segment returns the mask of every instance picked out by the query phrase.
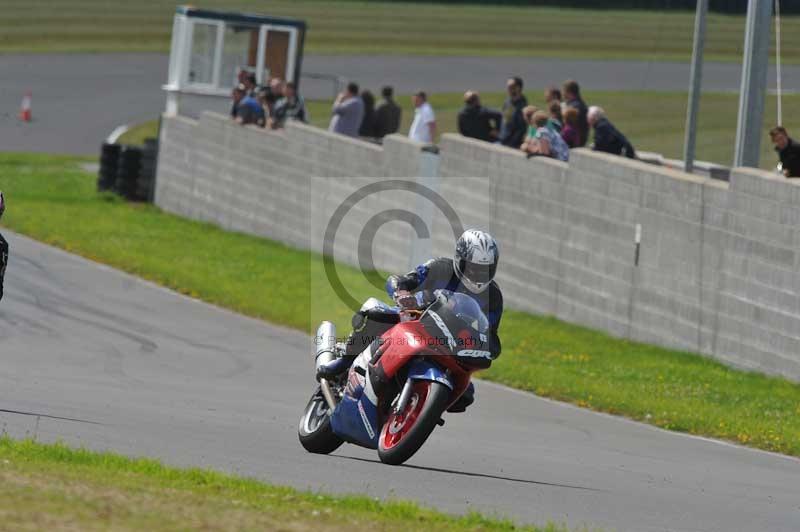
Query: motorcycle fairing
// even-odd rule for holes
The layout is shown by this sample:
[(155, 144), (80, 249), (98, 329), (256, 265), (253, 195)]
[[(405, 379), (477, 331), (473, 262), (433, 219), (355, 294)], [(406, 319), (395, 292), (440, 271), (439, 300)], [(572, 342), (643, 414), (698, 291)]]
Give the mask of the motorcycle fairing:
[(356, 399), (348, 395), (343, 396), (331, 417), (331, 426), (334, 432), (344, 440), (368, 448), (377, 449), (379, 432), (376, 421), (378, 417), (376, 405), (369, 401), (362, 390), (361, 398)]
[[(451, 393), (451, 404), (461, 396), (468, 386), (470, 381), (469, 373), (464, 373), (464, 368), (459, 367), (458, 363), (452, 356), (442, 356), (448, 353), (435, 342), (432, 344), (420, 342), (414, 343), (419, 339), (441, 336), (438, 330), (429, 332), (420, 321), (408, 321), (396, 325), (383, 335), (382, 354), (370, 371), (374, 371), (381, 381), (386, 381), (396, 376), (401, 369), (407, 366), (414, 357), (427, 357), (427, 363), (436, 367), (439, 372), (443, 374), (448, 369), (452, 370), (452, 377), (449, 377)], [(437, 380), (432, 377), (425, 380)]]
[(343, 439), (352, 443), (373, 449), (377, 448), (380, 430), (378, 426), (377, 397), (368, 378), (366, 379), (367, 363), (371, 355), (370, 348), (368, 348), (358, 356), (351, 367), (346, 388), (341, 400), (331, 416), (331, 426), (334, 432)]
[(408, 378), (414, 380), (425, 380), (438, 382), (446, 386), (452, 391), (455, 386), (445, 371), (440, 366), (425, 359), (418, 359), (411, 362), (409, 366)]

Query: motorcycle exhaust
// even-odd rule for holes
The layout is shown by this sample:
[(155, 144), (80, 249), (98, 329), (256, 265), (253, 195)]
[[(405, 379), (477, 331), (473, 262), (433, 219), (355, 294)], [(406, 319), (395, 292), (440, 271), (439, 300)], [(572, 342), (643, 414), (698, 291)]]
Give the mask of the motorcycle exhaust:
[[(337, 358), (336, 347), (336, 328), (334, 324), (324, 320), (319, 327), (315, 339), (316, 344), (315, 363), (315, 370), (318, 370), (321, 365), (326, 365)], [(320, 385), (322, 393), (332, 413), (336, 407), (336, 401), (328, 383), (326, 379), (320, 378)]]
[(321, 366), (331, 364), (337, 357), (335, 346), (336, 342), (336, 328), (334, 324), (328, 321), (323, 321), (317, 330), (315, 339), (316, 345), (315, 360), (315, 370), (319, 370)]

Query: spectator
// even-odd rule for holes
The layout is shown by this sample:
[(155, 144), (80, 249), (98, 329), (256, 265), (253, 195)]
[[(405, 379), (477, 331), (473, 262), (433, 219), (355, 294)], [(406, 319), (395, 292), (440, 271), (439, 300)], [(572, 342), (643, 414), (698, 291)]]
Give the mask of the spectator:
[(788, 178), (800, 177), (800, 146), (788, 134), (787, 130), (783, 126), (778, 126), (770, 130), (770, 136), (780, 160), (783, 175)]
[(419, 91), (413, 95), (412, 100), (415, 107), (414, 116), (409, 132), (409, 138), (414, 141), (426, 144), (433, 144), (436, 134), (436, 124), (434, 111), (431, 106), (427, 101), (427, 97), (425, 91)]
[(528, 154), (545, 156), (557, 159), (563, 161), (567, 161), (569, 157), (569, 148), (559, 134), (547, 127), (548, 119), (548, 114), (542, 111), (536, 111), (532, 117), (533, 127), (536, 127), (534, 137), (530, 137), (519, 147)]
[(544, 97), (545, 101), (548, 105), (552, 102), (555, 101), (561, 104), (562, 97), (561, 92), (556, 86), (550, 86), (544, 90)]
[(283, 128), (287, 119), (296, 120), (306, 123), (308, 120), (304, 101), (302, 97), (297, 94), (296, 85), (294, 82), (287, 82), (283, 90), (283, 97), (276, 102), (269, 122), (272, 129)]
[(375, 99), (373, 94), (368, 90), (362, 91), (360, 96), (364, 106), (364, 115), (359, 130), (359, 135), (363, 137), (375, 137)]
[(459, 132), (464, 136), (490, 142), (496, 141), (499, 130), (502, 124), (502, 113), (483, 107), (480, 102), (480, 98), (478, 93), (473, 91), (467, 91), (464, 95), (464, 106), (458, 115), (458, 122)]
[(266, 98), (266, 106), (267, 106), (269, 115), (271, 116), (274, 110), (276, 102), (284, 96), (284, 90), (285, 86), (284, 81), (280, 78), (274, 78), (269, 81), (269, 83), (265, 89)]
[(578, 83), (572, 79), (564, 82), (562, 89), (566, 102), (566, 106), (577, 109), (578, 111), (578, 118), (577, 127), (579, 140), (578, 141), (578, 146), (582, 147), (586, 145), (588, 138), (589, 127), (587, 119), (588, 108), (580, 95), (580, 89)]
[(514, 77), (507, 80), (507, 88), (508, 96), (503, 106), (503, 120), (501, 132), (499, 140), (504, 145), (515, 148), (520, 146), (524, 139), (528, 126), (523, 117), (522, 111), (527, 105), (527, 101), (522, 93), (523, 83), (522, 79), (518, 77)]
[(353, 137), (357, 137), (364, 113), (364, 109), (363, 102), (359, 96), (359, 88), (358, 84), (352, 82), (348, 84), (347, 89), (338, 95), (333, 105), (332, 112), (332, 116), (329, 127), (329, 131)]
[(257, 86), (256, 77), (255, 73), (248, 72), (244, 75), (244, 79), (243, 83), (246, 89), (247, 95), (255, 98), (257, 95)]
[(265, 121), (265, 111), (257, 96), (246, 94), (241, 100), (237, 106), (236, 121), (243, 125), (256, 125), (263, 126)]
[(556, 133), (560, 135), (562, 128), (562, 114), (561, 105), (560, 101), (555, 100), (551, 100), (548, 105), (550, 116), (547, 123), (547, 127)]
[(256, 98), (263, 111), (263, 116), (256, 123), (261, 127), (265, 127), (269, 120), (271, 115), (271, 111), (269, 107), (267, 102), (268, 92), (268, 87), (262, 87), (258, 90)]
[(378, 105), (375, 111), (375, 119), (374, 130), (376, 138), (382, 138), (387, 135), (395, 133), (399, 130), (401, 119), (402, 108), (393, 100), (393, 88), (389, 86), (385, 86), (382, 90), (383, 99)]
[(238, 114), (238, 107), (241, 101), (244, 97), (246, 93), (246, 89), (244, 84), (237, 84), (233, 89), (231, 94), (232, 102), (232, 107), (230, 113), (231, 119), (236, 119)]
[(621, 155), (630, 158), (636, 158), (635, 150), (628, 140), (607, 118), (603, 109), (596, 106), (591, 106), (588, 111), (588, 123), (594, 130), (594, 142), (592, 149), (617, 155)]
[(522, 111), (523, 118), (528, 127), (526, 135), (524, 142), (531, 138), (535, 137), (536, 129), (533, 119), (534, 114), (538, 111), (538, 107), (531, 105), (525, 107)]
[(574, 148), (579, 146), (578, 121), (579, 113), (577, 109), (571, 107), (566, 109), (563, 116), (564, 124), (561, 133), (562, 139), (565, 141), (569, 148)]

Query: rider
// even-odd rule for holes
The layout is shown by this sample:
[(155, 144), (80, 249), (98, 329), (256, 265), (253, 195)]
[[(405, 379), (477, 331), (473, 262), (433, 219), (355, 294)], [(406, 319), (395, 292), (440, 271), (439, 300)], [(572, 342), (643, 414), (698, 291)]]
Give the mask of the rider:
[[(9, 251), (8, 243), (0, 233), (0, 301), (3, 296), (3, 281), (8, 260), (8, 249)], [(0, 192), (0, 218), (1, 220), (5, 207), (4, 198), (2, 192)]]
[[(499, 357), (501, 347), (498, 330), (503, 310), (503, 295), (494, 279), (499, 258), (499, 251), (496, 241), (490, 234), (479, 230), (471, 229), (464, 232), (457, 241), (453, 258), (442, 257), (429, 260), (405, 275), (391, 275), (386, 282), (387, 293), (402, 307), (413, 307), (416, 303), (415, 292), (441, 289), (467, 294), (476, 300), (489, 321), (491, 351)], [(332, 377), (345, 371), (363, 348), (363, 343), (354, 341), (355, 333), (365, 329), (369, 316), (368, 311), (364, 307), (353, 319), (354, 331), (346, 345), (345, 355), (319, 370), (318, 377)], [(474, 400), (474, 388), (472, 384), (448, 411), (453, 412), (463, 412)]]

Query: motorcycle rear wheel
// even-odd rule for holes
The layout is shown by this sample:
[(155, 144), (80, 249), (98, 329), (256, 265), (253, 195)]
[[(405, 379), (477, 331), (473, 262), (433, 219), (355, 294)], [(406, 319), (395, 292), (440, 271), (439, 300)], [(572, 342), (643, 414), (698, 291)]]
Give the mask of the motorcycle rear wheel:
[(390, 414), (383, 426), (378, 443), (378, 455), (382, 462), (391, 465), (398, 465), (403, 463), (413, 456), (425, 442), (436, 426), (449, 402), (450, 394), (450, 389), (441, 383), (430, 381), (420, 380), (414, 382), (412, 396), (404, 411), (398, 414)]
[(309, 401), (300, 419), (298, 433), (300, 443), (307, 451), (317, 454), (329, 454), (342, 445), (343, 440), (334, 433), (330, 421), (330, 409), (321, 392), (319, 387)]

